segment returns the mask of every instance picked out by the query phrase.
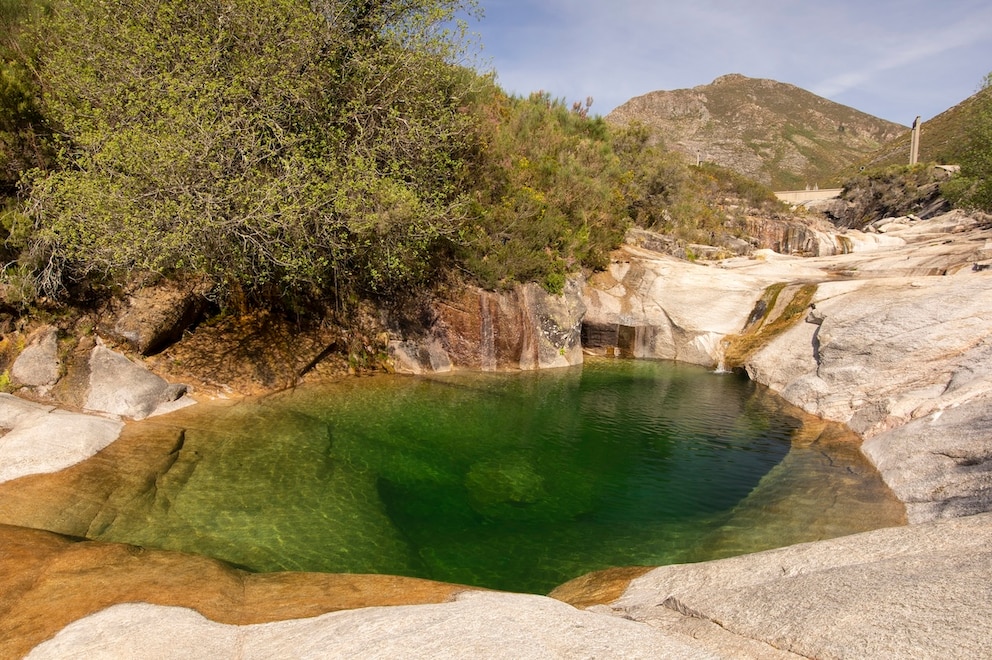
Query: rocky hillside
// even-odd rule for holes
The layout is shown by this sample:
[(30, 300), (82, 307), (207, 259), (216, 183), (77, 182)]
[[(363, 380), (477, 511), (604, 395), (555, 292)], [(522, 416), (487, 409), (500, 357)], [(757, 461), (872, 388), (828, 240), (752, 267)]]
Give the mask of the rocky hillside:
[(606, 121), (619, 125), (639, 122), (649, 127), (668, 148), (726, 166), (777, 190), (804, 188), (807, 184), (828, 188), (838, 184), (837, 173), (906, 131), (905, 127), (833, 102), (791, 85), (765, 79), (755, 79), (731, 73), (716, 79), (712, 84), (671, 91), (656, 91), (630, 100), (607, 115)]
[[(982, 90), (922, 124), (919, 155), (919, 162), (926, 163), (954, 164), (958, 162), (963, 145), (967, 144), (968, 131), (972, 129), (980, 106), (992, 100), (992, 87)], [(869, 168), (903, 164), (907, 163), (910, 149), (911, 132), (907, 130), (896, 138), (881, 147), (862, 161), (861, 165)]]

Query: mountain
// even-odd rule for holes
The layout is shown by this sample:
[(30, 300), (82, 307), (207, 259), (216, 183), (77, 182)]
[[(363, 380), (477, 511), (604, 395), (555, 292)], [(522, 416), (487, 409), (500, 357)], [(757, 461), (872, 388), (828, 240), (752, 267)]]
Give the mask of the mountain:
[[(987, 87), (933, 118), (923, 122), (920, 131), (919, 162), (924, 163), (952, 164), (957, 163), (963, 149), (968, 142), (968, 135), (973, 126), (980, 108), (988, 104), (992, 104), (992, 87)], [(891, 165), (908, 163), (911, 137), (911, 132), (907, 130), (863, 159), (859, 164), (868, 167), (880, 167)]]
[(831, 101), (792, 85), (771, 80), (750, 78), (739, 74), (729, 74), (716, 79), (711, 84), (673, 91), (656, 91), (631, 99), (607, 115), (605, 120), (613, 125), (644, 124), (668, 148), (685, 154), (692, 160), (699, 158), (728, 167), (777, 190), (795, 189), (807, 186), (831, 187), (840, 184), (837, 174), (908, 130), (905, 126), (877, 118), (849, 107)]

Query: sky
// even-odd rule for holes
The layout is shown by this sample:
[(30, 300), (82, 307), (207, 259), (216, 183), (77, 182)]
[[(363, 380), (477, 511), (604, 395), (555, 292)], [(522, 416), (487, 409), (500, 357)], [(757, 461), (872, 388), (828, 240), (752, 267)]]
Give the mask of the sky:
[(481, 44), (476, 69), (496, 72), (497, 81), (505, 91), (520, 95), (542, 90), (569, 103), (593, 97), (592, 114), (605, 115), (629, 99), (652, 91), (689, 88), (709, 83), (721, 75), (735, 73), (792, 84), (857, 110), (908, 126), (917, 115), (926, 121), (975, 93), (992, 67), (992, 3), (988, 0), (680, 0), (479, 0), (485, 17), (468, 25)]

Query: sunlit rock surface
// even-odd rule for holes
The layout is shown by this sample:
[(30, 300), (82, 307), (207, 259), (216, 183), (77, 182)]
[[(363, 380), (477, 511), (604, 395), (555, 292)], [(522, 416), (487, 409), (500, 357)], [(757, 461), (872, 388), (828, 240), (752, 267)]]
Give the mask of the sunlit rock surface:
[(84, 406), (87, 410), (140, 419), (157, 414), (163, 414), (196, 402), (186, 396), (186, 387), (169, 382), (119, 353), (99, 345), (91, 351), (88, 368), (89, 382)]
[[(953, 212), (891, 230), (872, 250), (852, 249), (847, 253), (806, 259), (762, 250), (751, 256), (698, 265), (627, 246), (617, 254), (608, 272), (592, 276), (582, 294), (586, 303), (585, 332), (607, 340), (591, 350), (681, 360), (711, 366), (722, 365), (726, 348), (753, 325), (771, 324), (787, 305), (798, 284), (814, 286), (815, 322), (784, 324), (756, 341), (743, 360), (749, 375), (812, 414), (842, 422), (870, 441), (865, 450), (898, 496), (908, 503), (911, 522), (992, 509), (992, 450), (987, 448), (985, 411), (992, 405), (992, 333), (992, 271), (974, 266), (988, 257), (988, 218)], [(939, 416), (943, 411), (969, 404), (953, 416), (953, 434), (940, 433)], [(784, 287), (773, 307), (762, 307), (770, 287)]]
[(699, 645), (719, 645), (726, 634), (762, 641), (774, 648), (803, 657), (828, 658), (967, 658), (984, 656), (992, 643), (992, 629), (989, 625), (988, 605), (992, 592), (992, 513), (947, 521), (889, 529), (699, 564), (660, 567), (634, 580), (618, 600), (595, 611), (606, 611), (665, 630), (680, 631), (691, 619)]
[(58, 354), (57, 335), (57, 329), (45, 325), (36, 331), (33, 336), (29, 338), (26, 346), (14, 362), (9, 372), (15, 384), (31, 387), (48, 388), (57, 382), (61, 365)]
[(209, 283), (197, 280), (189, 282), (160, 282), (153, 286), (139, 288), (131, 292), (118, 309), (114, 309), (101, 324), (101, 330), (109, 337), (126, 342), (134, 350), (143, 355), (149, 355), (160, 351), (176, 341), (201, 317), (207, 305), (206, 294), (209, 290)]
[(93, 456), (117, 439), (123, 426), (120, 421), (70, 412), (23, 400), (6, 393), (0, 393), (0, 484), (28, 475), (52, 473), (62, 470)]
[[(744, 325), (761, 290), (775, 279), (760, 275), (743, 275), (726, 270), (701, 266), (632, 246), (625, 246), (615, 257), (608, 270), (591, 276), (582, 293), (587, 312), (583, 321), (587, 336), (592, 328), (612, 335), (612, 344), (629, 357), (670, 359), (713, 367), (719, 365), (722, 354), (721, 342), (724, 337), (738, 332)], [(595, 351), (604, 349), (603, 342), (587, 342), (587, 348)]]
[[(0, 525), (0, 658), (20, 657), (73, 622), (82, 618), (83, 638), (47, 645), (35, 651), (41, 657), (167, 658), (184, 657), (239, 657), (236, 642), (240, 626), (311, 617), (339, 610), (376, 606), (445, 602), (467, 588), (425, 580), (381, 575), (339, 575), (307, 573), (252, 574), (206, 557), (73, 539), (42, 531)], [(269, 649), (282, 648), (281, 652), (266, 657), (300, 657), (296, 649), (309, 648), (313, 655), (322, 655), (317, 645), (306, 647), (299, 624), (268, 634)], [(116, 606), (123, 607), (123, 616), (112, 618), (112, 623), (90, 626), (84, 618)], [(140, 653), (129, 650), (136, 639), (143, 645)], [(148, 611), (156, 613), (150, 618), (139, 615)]]
[[(122, 651), (140, 649), (142, 657), (174, 657), (177, 648), (224, 658), (280, 655), (443, 657), (596, 657), (857, 658), (982, 657), (992, 645), (989, 620), (992, 513), (992, 481), (989, 316), (992, 273), (980, 264), (989, 258), (987, 220), (953, 212), (930, 220), (888, 223), (883, 238), (863, 242), (874, 250), (803, 259), (769, 252), (704, 265), (681, 262), (632, 246), (619, 252), (609, 272), (592, 277), (582, 296), (587, 321), (615, 328), (616, 348), (641, 357), (668, 357), (717, 367), (728, 341), (747, 327), (769, 286), (815, 284), (816, 315), (769, 336), (744, 362), (749, 373), (807, 411), (845, 422), (866, 439), (863, 450), (906, 506), (912, 525), (711, 562), (654, 569), (623, 588), (627, 576), (611, 576), (609, 588), (577, 601), (594, 608), (584, 613), (541, 597), (469, 592), (449, 585), (430, 587), (422, 600), (408, 582), (393, 588), (402, 594), (386, 603), (376, 599), (389, 590), (376, 583), (346, 582), (342, 592), (373, 594), (370, 598), (314, 605), (332, 591), (323, 577), (246, 576), (212, 560), (109, 544), (80, 543), (31, 529), (0, 533), (0, 641), (4, 655), (119, 657)], [(451, 363), (479, 368), (531, 368), (573, 362), (581, 314), (534, 316), (521, 325), (519, 309), (481, 295), (453, 309), (446, 328), (463, 327), (478, 342), (459, 354), (451, 335), (434, 335)], [(0, 441), (3, 470), (46, 456), (63, 456), (64, 438), (88, 437), (88, 433), (45, 432), (58, 446), (23, 440), (20, 430), (60, 413), (52, 408), (0, 406)], [(79, 481), (61, 484), (62, 499), (37, 515), (59, 518), (61, 507), (86, 524), (65, 534), (92, 535), (115, 518), (107, 503), (121, 484), (110, 478), (101, 497), (77, 497)], [(761, 511), (792, 508), (779, 475), (771, 472), (734, 516), (741, 527)], [(180, 438), (161, 437), (162, 476), (183, 465), (170, 457)], [(134, 444), (117, 454), (99, 454), (119, 468), (149, 447)], [(438, 604), (327, 614), (333, 610), (415, 602)], [(30, 488), (2, 503), (32, 511)], [(246, 614), (242, 600), (249, 597), (277, 609)], [(256, 580), (281, 584), (279, 594), (263, 594), (249, 585)], [(538, 327), (551, 341), (545, 345), (515, 336)], [(786, 303), (781, 300), (757, 316), (773, 320)], [(137, 489), (155, 500), (155, 478)], [(707, 542), (734, 553), (719, 534)], [(493, 316), (516, 320), (498, 331)], [(33, 480), (55, 480), (47, 467)], [(829, 495), (810, 493), (809, 498), (831, 504)], [(71, 462), (97, 451), (87, 447)], [(115, 479), (132, 479), (122, 468)]]
[(593, 575), (557, 590), (555, 596), (588, 608), (584, 611), (545, 597), (480, 591), (407, 578), (305, 574), (247, 574), (204, 558), (95, 542), (79, 542), (45, 532), (0, 526), (0, 651), (8, 657), (61, 658), (69, 656), (170, 658), (176, 657), (257, 658), (267, 657), (542, 658), (554, 657), (701, 658), (915, 658), (982, 657), (992, 642), (987, 612), (992, 571), (992, 513), (890, 529), (704, 563)]

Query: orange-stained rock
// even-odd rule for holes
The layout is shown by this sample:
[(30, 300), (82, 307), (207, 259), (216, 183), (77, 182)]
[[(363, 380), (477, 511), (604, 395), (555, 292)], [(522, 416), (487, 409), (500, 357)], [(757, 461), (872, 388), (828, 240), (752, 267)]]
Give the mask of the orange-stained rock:
[(547, 595), (579, 608), (587, 608), (592, 606), (609, 604), (620, 597), (628, 587), (631, 581), (649, 572), (651, 567), (634, 566), (614, 568), (598, 571), (581, 576), (561, 585)]
[(437, 323), (433, 330), (449, 357), (451, 364), (461, 367), (489, 371), (505, 369), (534, 369), (575, 365), (582, 363), (581, 336), (581, 321), (586, 309), (580, 297), (581, 280), (567, 281), (562, 295), (552, 295), (536, 284), (521, 285), (506, 293), (494, 293), (471, 287), (436, 305)]
[(298, 573), (252, 574), (205, 557), (165, 551), (148, 550), (135, 546), (78, 540), (38, 530), (0, 525), (0, 657), (19, 657), (72, 622), (116, 604), (137, 602), (190, 608), (218, 623), (242, 625), (311, 617), (329, 612), (366, 607), (446, 602), (469, 587), (395, 576)]

